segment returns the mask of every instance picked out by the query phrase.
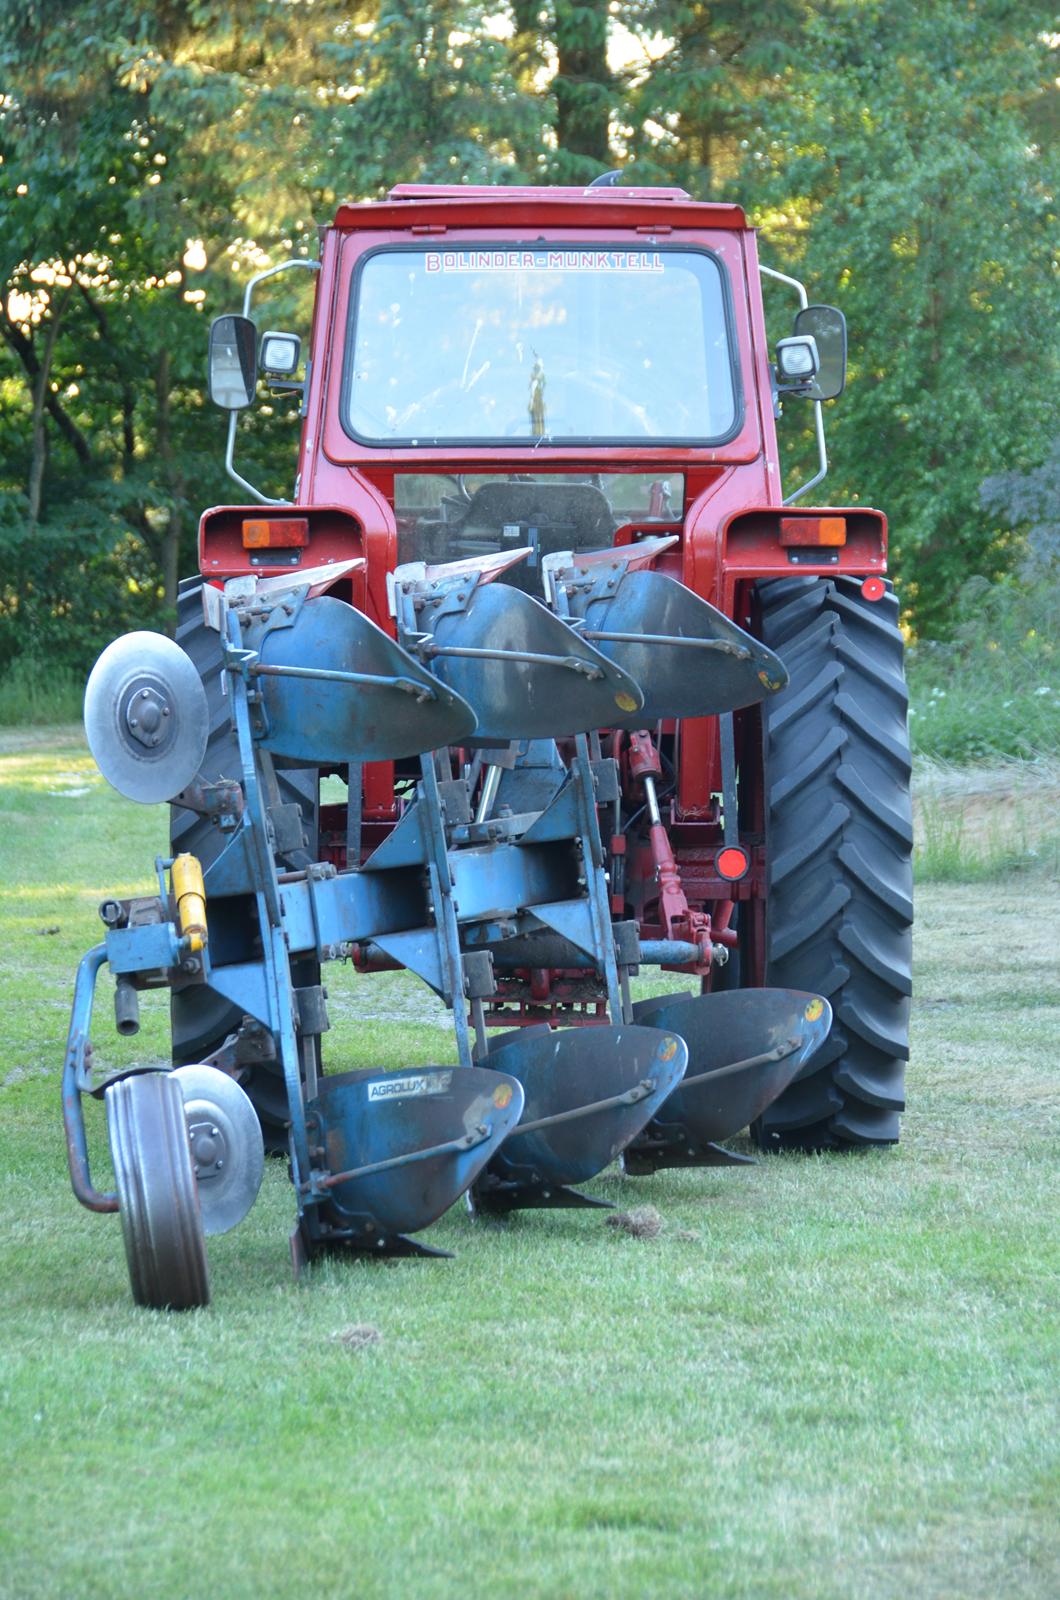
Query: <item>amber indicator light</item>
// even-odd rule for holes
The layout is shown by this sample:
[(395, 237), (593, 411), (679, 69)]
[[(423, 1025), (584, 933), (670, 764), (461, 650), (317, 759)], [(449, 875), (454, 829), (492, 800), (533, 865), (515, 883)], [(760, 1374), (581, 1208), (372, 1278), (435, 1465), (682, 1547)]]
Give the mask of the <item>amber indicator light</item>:
[(242, 544), (245, 549), (280, 548), (305, 548), (309, 542), (309, 527), (307, 518), (263, 519), (244, 519), (242, 523)]
[(846, 518), (839, 516), (817, 517), (787, 517), (780, 520), (780, 542), (783, 547), (800, 546), (824, 546), (835, 547), (845, 545), (847, 536)]

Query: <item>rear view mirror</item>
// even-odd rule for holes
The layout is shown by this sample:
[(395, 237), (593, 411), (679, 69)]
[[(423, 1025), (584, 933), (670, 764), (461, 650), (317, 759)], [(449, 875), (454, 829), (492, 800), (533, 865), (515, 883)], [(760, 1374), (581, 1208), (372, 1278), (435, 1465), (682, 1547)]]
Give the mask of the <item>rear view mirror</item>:
[(226, 411), (237, 411), (248, 407), (254, 399), (257, 376), (255, 324), (248, 318), (240, 315), (227, 315), (216, 318), (211, 325), (209, 339), (209, 393), (212, 401)]
[(843, 313), (836, 308), (825, 305), (810, 305), (799, 311), (795, 317), (794, 330), (796, 336), (809, 335), (815, 340), (818, 356), (818, 367), (815, 375), (801, 392), (812, 400), (825, 400), (839, 397), (845, 385), (846, 369), (846, 325)]

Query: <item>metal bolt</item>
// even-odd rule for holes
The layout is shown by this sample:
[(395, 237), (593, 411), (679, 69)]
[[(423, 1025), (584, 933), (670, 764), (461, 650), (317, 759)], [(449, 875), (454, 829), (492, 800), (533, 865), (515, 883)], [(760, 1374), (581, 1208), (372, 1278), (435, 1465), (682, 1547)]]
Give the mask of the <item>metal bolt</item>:
[(211, 1136), (216, 1138), (219, 1134), (219, 1129), (215, 1126), (211, 1126), (210, 1131)]
[(140, 699), (147, 699), (149, 696), (149, 690), (145, 688), (139, 692)]
[(128, 721), (130, 728), (135, 728), (138, 724), (138, 719), (134, 717), (129, 717)]
[(218, 1159), (215, 1164), (215, 1170), (220, 1171), (223, 1166), (223, 1159)]
[(163, 704), (162, 709), (162, 715), (166, 717), (170, 716), (171, 712), (171, 708), (167, 704)]

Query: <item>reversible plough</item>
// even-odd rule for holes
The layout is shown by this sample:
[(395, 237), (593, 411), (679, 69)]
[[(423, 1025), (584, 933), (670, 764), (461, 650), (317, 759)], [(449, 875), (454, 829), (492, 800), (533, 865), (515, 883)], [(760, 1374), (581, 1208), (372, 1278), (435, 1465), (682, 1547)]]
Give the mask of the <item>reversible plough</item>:
[[(774, 652), (654, 564), (676, 540), (670, 535), (620, 547), (545, 555), (539, 600), (511, 582), (530, 549), (396, 568), (390, 579), (393, 637), (342, 596), (358, 561), (264, 578), (252, 574), (200, 589), (204, 624), (218, 636), (224, 695), (212, 697), (234, 734), (240, 768), (211, 781), (200, 772), (210, 730), (207, 688), (181, 647), (157, 634), (129, 634), (103, 651), (86, 689), (86, 728), (104, 776), (135, 801), (167, 800), (213, 822), (224, 844), (205, 868), (190, 853), (157, 861), (158, 894), (102, 902), (105, 937), (80, 963), (63, 1082), (64, 1113), (74, 1193), (92, 1211), (120, 1211), (134, 1298), (151, 1306), (188, 1307), (209, 1299), (204, 1235), (234, 1227), (254, 1203), (265, 1163), (258, 1115), (239, 1080), (264, 1063), (281, 1079), (297, 1220), (291, 1240), (295, 1265), (333, 1248), (380, 1256), (440, 1253), (414, 1238), (464, 1194), (472, 1213), (604, 1204), (578, 1187), (621, 1159), (628, 1174), (746, 1161), (722, 1147), (794, 1082), (828, 1034), (832, 1011), (823, 996), (779, 988), (661, 996), (634, 1004), (629, 980), (647, 966), (697, 971), (703, 951), (692, 919), (683, 938), (640, 938), (634, 920), (615, 920), (606, 847), (621, 798), (613, 734), (623, 730), (639, 764), (661, 887), (672, 869), (659, 816), (652, 731), (667, 719), (715, 716), (762, 701), (782, 689), (788, 676)], [(320, 966), (352, 958), (359, 971), (402, 966), (420, 977), (453, 1011), (458, 1065), (324, 1072), (319, 1043), (328, 1023)], [(279, 791), (279, 770), (358, 770), (361, 763), (417, 757), (418, 777), (395, 827), (368, 853), (286, 867), (285, 840), (300, 818)], [(145, 1066), (94, 1080), (89, 1033), (96, 978), (105, 965), (114, 976), (117, 1030), (136, 1032), (140, 991), (211, 989), (240, 1021), (207, 1059), (165, 1071)], [(600, 1003), (568, 1012), (587, 1025), (554, 1028), (523, 1007), (526, 1026), (491, 1032), (541, 968), (566, 975), (572, 996), (590, 974)], [(90, 1176), (83, 1113), (85, 1095), (104, 1099), (116, 1186), (101, 1193)], [(347, 830), (360, 832), (352, 783)]]

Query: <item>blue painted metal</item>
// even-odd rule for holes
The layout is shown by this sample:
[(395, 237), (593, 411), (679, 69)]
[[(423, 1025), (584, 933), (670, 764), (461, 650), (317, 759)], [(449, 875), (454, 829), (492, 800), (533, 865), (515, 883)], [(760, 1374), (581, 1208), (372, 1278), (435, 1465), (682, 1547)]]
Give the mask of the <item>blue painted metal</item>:
[(430, 852), (424, 831), (425, 809), (414, 804), (405, 813), (391, 832), (372, 854), (364, 864), (364, 872), (373, 872), (407, 866), (425, 864)]
[(97, 1191), (91, 1179), (81, 1096), (92, 1086), (87, 1056), (96, 979), (107, 958), (106, 945), (101, 943), (92, 948), (82, 957), (77, 973), (70, 1025), (62, 1075), (62, 1107), (70, 1176), (75, 1197), (88, 1209), (99, 1212), (117, 1212), (119, 1203), (117, 1193)]
[(570, 899), (561, 902), (537, 904), (533, 908), (533, 915), (539, 922), (559, 935), (596, 966), (599, 954), (596, 927), (588, 899)]
[(327, 595), (305, 601), (290, 626), (269, 627), (274, 612), (283, 615), (284, 602), (279, 600), (264, 619), (255, 611), (243, 633), (242, 647), (258, 655), (246, 668), (259, 689), (260, 747), (276, 754), (315, 765), (355, 759), (367, 761), (419, 754), (422, 750), (461, 742), (475, 732), (476, 720), (473, 709), (361, 612)]
[(472, 1053), (465, 999), (465, 986), (449, 852), (438, 784), (437, 770), (433, 753), (421, 757), (420, 802), (427, 810), (426, 835), (433, 857), (428, 863), (432, 913), (436, 930), (439, 962), (442, 972), (442, 995), (453, 1011), (458, 1056), (461, 1066), (471, 1066)]
[(494, 810), (507, 806), (512, 813), (539, 813), (544, 815), (551, 811), (559, 793), (568, 782), (566, 768), (561, 760), (554, 739), (542, 740), (522, 740), (515, 747), (516, 758), (511, 768), (502, 771)]
[(607, 991), (609, 1012), (613, 1021), (629, 1020), (628, 1005), (620, 978), (613, 934), (602, 844), (588, 740), (583, 733), (575, 738), (575, 755), (572, 767), (579, 818), (579, 832), (587, 902), (593, 926), (595, 950)]
[(479, 582), (468, 572), (435, 578), (429, 585), (398, 570), (396, 577), (399, 635), (403, 644), (429, 662), (436, 677), (470, 703), (478, 718), (475, 741), (489, 745), (517, 739), (553, 738), (613, 724), (616, 711), (635, 711), (644, 701), (636, 682), (539, 602), (510, 586)]
[(276, 865), (270, 848), (250, 722), (248, 664), (242, 652), (239, 618), (234, 611), (226, 609), (222, 616), (233, 663), (229, 668), (229, 693), (240, 752), (246, 806), (239, 823), (249, 840), (249, 850), (255, 866), (255, 895), (262, 951), (262, 971), (268, 1015), (260, 1018), (272, 1031), (285, 1084), (290, 1122), (290, 1153), (292, 1177), (297, 1194), (308, 1179), (311, 1167), (301, 1082), (301, 1067), (295, 1031), (293, 986), (288, 953), (285, 945)]
[[(595, 790), (595, 780), (588, 739), (581, 732), (575, 739), (575, 754), (571, 769), (578, 820), (577, 832), (580, 842), (587, 903), (592, 924), (594, 949), (607, 991), (609, 1012), (613, 1021), (630, 1021), (627, 973), (620, 978), (616, 955)], [(555, 598), (557, 612), (562, 618), (569, 615), (568, 598), (563, 591), (557, 591)]]
[(427, 892), (420, 872), (401, 868), (388, 872), (351, 871), (329, 877), (285, 883), (280, 886), (281, 916), (291, 954), (312, 953), (321, 961), (328, 949), (345, 941), (361, 941), (390, 933), (400, 933), (427, 923)]
[(254, 892), (256, 854), (250, 850), (250, 838), (248, 832), (237, 824), (229, 841), (220, 855), (204, 870), (204, 884), (207, 901)]
[(553, 575), (556, 596), (565, 596), (571, 617), (583, 620), (583, 636), (637, 681), (644, 695), (643, 709), (631, 715), (619, 713), (610, 725), (634, 730), (651, 726), (662, 718), (713, 715), (757, 703), (786, 686), (788, 673), (777, 656), (726, 616), (675, 579), (655, 571), (630, 571), (627, 563), (637, 558), (638, 546), (630, 546), (627, 552), (607, 551), (607, 562), (578, 563)]
[(578, 790), (574, 774), (568, 770), (563, 784), (554, 794), (547, 806), (532, 818), (523, 835), (524, 842), (529, 843), (574, 837), (578, 835), (581, 818)]
[(272, 1030), (276, 1025), (277, 1010), (274, 996), (270, 988), (267, 962), (241, 962), (222, 965), (212, 965), (209, 976), (209, 987), (229, 1000), (232, 1005)]
[[(721, 636), (710, 608), (654, 573), (629, 572), (621, 556), (608, 575), (592, 561), (552, 585), (554, 612), (517, 590), (482, 581), (496, 561), (397, 572), (393, 589), (401, 645), (342, 602), (301, 589), (213, 598), (212, 613), (220, 624), (244, 802), (226, 848), (206, 873), (207, 912), (235, 896), (254, 905), (261, 956), (228, 961), (209, 946), (198, 975), (225, 1001), (269, 1030), (284, 1079), (301, 1253), (332, 1247), (404, 1253), (422, 1249), (403, 1237), (428, 1225), (471, 1183), (483, 1208), (586, 1202), (567, 1186), (595, 1175), (622, 1150), (668, 1147), (712, 1107), (724, 1072), (708, 1066), (685, 1092), (678, 1087), (688, 1058), (712, 1061), (694, 1009), (650, 1009), (632, 1026), (627, 974), (638, 953), (613, 929), (598, 807), (617, 803), (616, 775), (587, 729), (644, 722), (717, 694), (717, 666), (761, 664), (737, 628)], [(332, 959), (355, 943), (396, 959), (427, 982), (453, 1010), (459, 1066), (395, 1074), (362, 1072), (304, 1082), (292, 961)], [(402, 819), (362, 868), (356, 850), (347, 871), (317, 863), (298, 873), (279, 873), (268, 828), (273, 754), (317, 766), (419, 754), (416, 792)], [(561, 1032), (527, 1028), (487, 1044), (483, 1006), (495, 989), (492, 961), (505, 971), (545, 949), (601, 975), (612, 1025)], [(172, 925), (144, 923), (112, 931), (79, 973), (64, 1080), (64, 1106), (75, 1189), (86, 1204), (111, 1205), (90, 1187), (80, 1109), (92, 985), (103, 960), (122, 973), (176, 969), (182, 946)], [(585, 633), (624, 634), (638, 588), (662, 630), (649, 647), (629, 637), (588, 640)], [(653, 941), (638, 959), (680, 965), (698, 953), (679, 941)], [(776, 1049), (769, 1062), (743, 1063), (740, 1091), (770, 1075), (788, 1065)], [(449, 746), (470, 741), (480, 749), (473, 769), (453, 772)], [(649, 704), (623, 664), (628, 657), (655, 673)], [(484, 763), (489, 775), (473, 820), (472, 792)], [(554, 738), (573, 733), (573, 753), (561, 757)], [(689, 673), (692, 655), (710, 667)]]
[(558, 849), (553, 845), (512, 843), (489, 846), (472, 846), (451, 852), (449, 858), (453, 889), (460, 921), (471, 921), (497, 917), (561, 898), (580, 904), (576, 863), (571, 860), (569, 850)]
[(175, 926), (168, 921), (129, 928), (109, 929), (106, 936), (106, 957), (113, 973), (131, 973), (154, 969), (167, 969), (176, 967), (181, 960), (182, 940)]
[(442, 999), (451, 1004), (452, 972), (448, 965), (443, 967), (436, 928), (425, 925), (402, 932), (381, 934), (372, 941), (374, 947), (400, 965), (418, 976)]
[(510, 1183), (521, 1188), (577, 1184), (597, 1175), (638, 1135), (682, 1079), (688, 1059), (687, 1047), (676, 1033), (652, 1027), (624, 1026), (560, 1030), (532, 1028), (516, 1030), (491, 1042), (487, 1063), (519, 1080), (525, 1092), (524, 1123), (537, 1125), (525, 1132), (517, 1128), (492, 1162), (488, 1173), (494, 1184), (481, 1186), (480, 1199), (489, 1188)]
[(377, 1248), (378, 1237), (416, 1232), (434, 1222), (472, 1183), (518, 1121), (523, 1108), (523, 1089), (511, 1075), (481, 1067), (445, 1068), (433, 1066), (392, 1073), (364, 1071), (322, 1078), (319, 1095), (307, 1107), (315, 1141), (325, 1146), (327, 1175), (320, 1181), (330, 1221), (367, 1237), (369, 1248)]
[(818, 995), (782, 989), (751, 989), (696, 996), (675, 994), (656, 997), (633, 1006), (637, 1023), (674, 1030), (688, 1045), (689, 1061), (687, 1076), (631, 1149), (626, 1168), (642, 1172), (673, 1165), (695, 1165), (697, 1153), (713, 1142), (731, 1137), (753, 1122), (809, 1065), (830, 1031), (832, 1015), (828, 1002)]
[(686, 941), (659, 939), (661, 940), (640, 940), (640, 965), (680, 966), (698, 962), (701, 953), (698, 946)]

